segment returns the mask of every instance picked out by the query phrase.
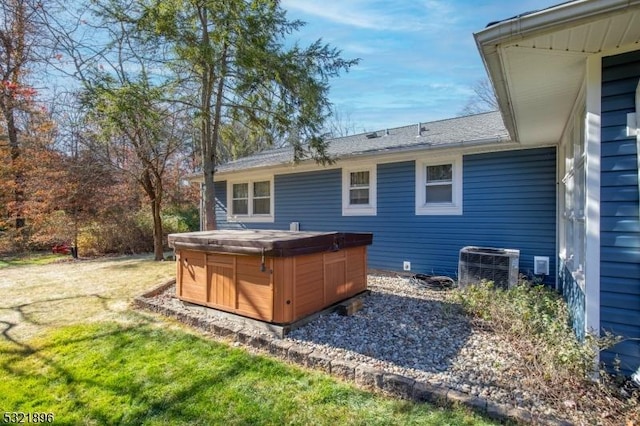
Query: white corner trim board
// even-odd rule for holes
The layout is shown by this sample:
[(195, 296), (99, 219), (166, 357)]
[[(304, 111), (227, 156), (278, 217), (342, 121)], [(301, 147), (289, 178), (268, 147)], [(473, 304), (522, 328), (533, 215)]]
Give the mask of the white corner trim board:
[[(635, 115), (635, 131), (637, 147), (636, 153), (637, 155), (638, 169), (638, 176), (639, 174), (638, 183), (638, 189), (640, 193), (640, 78), (636, 89), (635, 100), (635, 106), (636, 110)], [(640, 205), (640, 198), (639, 200), (639, 207)]]

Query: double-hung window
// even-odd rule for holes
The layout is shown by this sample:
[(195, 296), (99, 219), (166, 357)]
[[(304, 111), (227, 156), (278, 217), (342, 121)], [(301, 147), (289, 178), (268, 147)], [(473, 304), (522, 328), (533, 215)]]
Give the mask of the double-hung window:
[(376, 173), (376, 165), (367, 167), (343, 168), (342, 173), (342, 192), (343, 206), (342, 210), (343, 216), (376, 215), (376, 189), (377, 184)]
[(462, 215), (462, 162), (461, 157), (448, 157), (446, 158), (433, 158), (416, 161), (416, 215)]
[(228, 182), (228, 220), (235, 221), (258, 222), (273, 222), (274, 218), (273, 211), (273, 179), (263, 180), (253, 180), (237, 182)]

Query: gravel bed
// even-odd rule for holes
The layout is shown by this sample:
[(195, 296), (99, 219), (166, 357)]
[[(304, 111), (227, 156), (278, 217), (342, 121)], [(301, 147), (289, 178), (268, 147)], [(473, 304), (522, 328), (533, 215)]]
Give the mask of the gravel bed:
[(555, 413), (551, 408), (543, 406), (543, 402), (524, 388), (519, 372), (523, 362), (507, 342), (491, 332), (474, 327), (458, 305), (453, 302), (451, 292), (435, 290), (415, 285), (408, 278), (400, 276), (369, 275), (367, 284), (372, 293), (365, 299), (363, 308), (351, 316), (342, 316), (335, 313), (322, 316), (311, 323), (292, 332), (285, 338), (303, 345), (321, 349), (329, 355), (373, 366), (382, 370), (453, 389), (500, 403), (525, 408), (533, 413), (550, 415)]
[[(292, 331), (283, 339), (324, 354), (332, 359), (342, 359), (420, 381), (448, 388), (493, 402), (525, 409), (535, 418), (544, 417), (561, 418), (565, 417), (544, 400), (544, 396), (536, 394), (534, 384), (527, 381), (526, 364), (508, 342), (490, 331), (475, 326), (453, 300), (452, 292), (429, 289), (415, 284), (405, 276), (381, 273), (368, 275), (368, 287), (371, 293), (363, 299), (363, 308), (351, 316), (342, 316), (336, 313), (322, 315), (306, 325)], [(189, 315), (195, 315), (238, 328), (238, 324), (228, 320), (211, 317), (185, 305), (175, 297), (175, 286), (153, 296), (155, 304), (177, 310), (189, 311)]]

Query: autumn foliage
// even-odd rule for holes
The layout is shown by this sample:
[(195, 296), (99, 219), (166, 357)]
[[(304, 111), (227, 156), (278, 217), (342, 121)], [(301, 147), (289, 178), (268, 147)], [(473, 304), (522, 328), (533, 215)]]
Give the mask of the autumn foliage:
[[(23, 121), (19, 137), (20, 156), (12, 158), (10, 145), (0, 139), (0, 254), (29, 250), (50, 250), (55, 244), (77, 245), (79, 256), (90, 256), (108, 253), (136, 253), (153, 251), (153, 223), (146, 196), (138, 184), (127, 172), (115, 168), (90, 149), (84, 148), (82, 142), (71, 148), (65, 145), (61, 139), (56, 125), (43, 108), (38, 107), (34, 100)], [(166, 233), (197, 230), (198, 222), (196, 188), (184, 184), (184, 174), (180, 166), (181, 153), (177, 152), (163, 183), (166, 191), (166, 208), (163, 212)], [(18, 184), (23, 195), (19, 211), (16, 205), (15, 194)], [(16, 211), (21, 213), (25, 225), (19, 230), (16, 226)], [(0, 135), (5, 133), (0, 120)]]

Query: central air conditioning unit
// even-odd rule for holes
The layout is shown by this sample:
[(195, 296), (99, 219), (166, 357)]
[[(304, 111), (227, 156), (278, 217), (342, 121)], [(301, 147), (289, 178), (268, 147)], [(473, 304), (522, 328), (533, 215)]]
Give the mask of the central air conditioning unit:
[(482, 281), (492, 281), (497, 288), (507, 289), (516, 285), (518, 281), (520, 250), (496, 248), (467, 246), (460, 250), (458, 270), (459, 286), (464, 287), (478, 283)]

